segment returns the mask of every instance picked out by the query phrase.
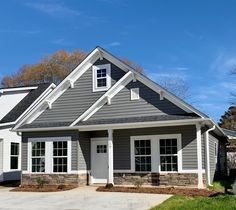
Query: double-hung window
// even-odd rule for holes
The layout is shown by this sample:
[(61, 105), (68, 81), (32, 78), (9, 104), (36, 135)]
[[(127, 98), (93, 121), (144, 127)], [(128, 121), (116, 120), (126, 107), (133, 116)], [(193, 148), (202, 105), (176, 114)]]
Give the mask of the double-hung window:
[(15, 170), (13, 169), (18, 169), (19, 167), (18, 168), (19, 158), (19, 143), (11, 143), (11, 149), (10, 164), (10, 169)]
[(148, 140), (136, 140), (134, 141), (135, 159), (135, 171), (151, 171), (151, 140), (147, 139)]
[(111, 76), (110, 78), (111, 73), (111, 69), (110, 64), (106, 64), (102, 65), (99, 65), (93, 66), (93, 91), (104, 91), (110, 88), (111, 84)]
[(53, 172), (67, 172), (68, 161), (67, 152), (68, 154), (67, 150), (68, 148), (67, 141), (57, 141), (53, 142)]
[(29, 139), (29, 143), (28, 149), (32, 149), (29, 153), (29, 155), (30, 169), (32, 173), (67, 173), (71, 172), (71, 144), (72, 144), (70, 136), (61, 137), (47, 137), (35, 138)]
[(32, 172), (42, 173), (45, 172), (45, 142), (32, 142)]
[(174, 171), (178, 171), (178, 145), (177, 138), (172, 138), (162, 139), (162, 137), (159, 141), (160, 149), (160, 163), (161, 171), (171, 172)]

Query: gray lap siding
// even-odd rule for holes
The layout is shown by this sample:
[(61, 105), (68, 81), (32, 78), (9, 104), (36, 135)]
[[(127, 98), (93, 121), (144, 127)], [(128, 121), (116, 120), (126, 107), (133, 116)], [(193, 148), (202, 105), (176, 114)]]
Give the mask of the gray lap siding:
[[(139, 113), (139, 116), (165, 115), (183, 115), (187, 113), (166, 99), (160, 100), (159, 94), (155, 92), (151, 89), (145, 85), (138, 81), (135, 82), (131, 82), (116, 95), (112, 99), (111, 105), (105, 105), (92, 116), (89, 120), (105, 119), (133, 117), (137, 117), (137, 113)], [(130, 100), (130, 90), (130, 89), (134, 88), (139, 88), (139, 92), (140, 98), (139, 100)]]
[[(73, 122), (77, 118), (83, 113), (102, 96), (105, 92), (103, 91), (93, 92), (92, 83), (93, 79), (92, 72), (92, 68), (90, 68), (74, 83), (74, 88), (70, 88), (65, 91), (52, 105), (52, 109), (46, 109), (32, 124), (36, 123), (53, 122)], [(124, 71), (115, 66), (116, 65), (111, 64), (111, 79), (112, 85), (116, 83), (125, 73)], [(109, 63), (109, 61), (105, 60), (95, 62), (96, 65), (99, 64)]]
[(78, 168), (78, 150), (79, 144), (78, 142), (79, 138), (78, 131), (53, 131), (51, 132), (37, 132), (23, 133), (22, 136), (22, 170), (25, 171), (28, 169), (28, 145), (28, 139), (31, 138), (45, 138), (50, 137), (48, 138), (55, 137), (71, 137), (72, 144), (71, 147), (71, 170), (77, 170)]
[[(196, 129), (194, 125), (189, 125), (191, 126), (186, 126), (164, 127), (148, 128), (134, 129), (114, 130), (113, 136), (114, 164), (114, 170), (131, 170), (130, 149), (130, 136), (149, 135), (172, 134), (182, 134), (182, 152), (183, 170), (197, 170), (197, 152), (196, 133)], [(97, 132), (91, 132), (90, 135), (92, 137), (107, 137), (107, 131), (101, 131)], [(204, 143), (202, 146), (203, 157), (204, 159)], [(205, 165), (203, 161), (203, 169)]]
[[(194, 125), (187, 126), (163, 127), (134, 129), (114, 130), (113, 136), (114, 152), (114, 170), (131, 170), (130, 143), (130, 136), (149, 135), (172, 134), (182, 134), (182, 160), (183, 170), (197, 170), (197, 164), (196, 129)], [(90, 139), (96, 137), (107, 137), (107, 131), (88, 132), (68, 131), (56, 131), (52, 132), (41, 132), (23, 133), (22, 138), (22, 171), (27, 170), (28, 152), (28, 138), (45, 137), (71, 136), (72, 142), (72, 146), (71, 153), (72, 159), (71, 164), (72, 170), (90, 170), (90, 152)]]

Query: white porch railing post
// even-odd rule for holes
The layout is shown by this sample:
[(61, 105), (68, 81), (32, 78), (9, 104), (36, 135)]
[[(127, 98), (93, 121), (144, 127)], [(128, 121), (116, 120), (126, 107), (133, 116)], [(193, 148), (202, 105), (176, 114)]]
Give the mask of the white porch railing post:
[(196, 124), (196, 130), (197, 146), (197, 157), (198, 173), (198, 188), (203, 188), (204, 186), (203, 187), (203, 182), (202, 165), (202, 147), (201, 132), (201, 128), (200, 124)]
[(108, 129), (108, 178), (107, 183), (112, 184), (114, 183), (113, 172), (113, 131), (112, 129)]

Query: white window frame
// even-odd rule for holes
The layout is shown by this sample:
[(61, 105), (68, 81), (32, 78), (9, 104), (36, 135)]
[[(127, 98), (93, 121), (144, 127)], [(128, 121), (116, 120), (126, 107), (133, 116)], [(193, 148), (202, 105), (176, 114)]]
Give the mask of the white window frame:
[[(20, 168), (20, 143), (18, 142), (10, 142), (10, 171), (13, 171), (21, 169)], [(18, 166), (17, 169), (12, 169), (11, 166), (11, 157), (17, 157), (18, 164), (16, 165)], [(13, 144), (18, 144), (18, 155), (12, 155), (11, 152), (11, 145)]]
[[(143, 173), (141, 172), (151, 172), (152, 170), (152, 139), (150, 138), (142, 139), (144, 138), (140, 139), (133, 139), (133, 145), (134, 159), (134, 168), (135, 172), (139, 173), (139, 172)], [(143, 140), (150, 140), (150, 145), (151, 151), (150, 155), (136, 155), (134, 151), (135, 149), (135, 141), (142, 141)], [(136, 171), (135, 168), (135, 157), (151, 157), (151, 171)]]
[(139, 92), (139, 88), (131, 88), (130, 91), (130, 99), (133, 100), (139, 100), (140, 98)]
[[(181, 169), (182, 171), (182, 146), (181, 135), (179, 134), (175, 134), (173, 135), (163, 135), (159, 136), (158, 141), (158, 146), (159, 162), (159, 169), (160, 173), (176, 173), (180, 171)], [(169, 156), (167, 155), (161, 155), (160, 152), (160, 140), (162, 139), (177, 139), (177, 155), (176, 153), (177, 159), (177, 171), (162, 171), (161, 168), (161, 160), (160, 162), (161, 156)]]
[[(67, 155), (65, 156), (54, 156), (53, 151), (52, 154), (52, 162), (53, 160), (52, 165), (52, 169), (53, 173), (67, 173), (68, 171), (68, 151), (69, 153), (68, 148), (68, 141), (64, 141), (62, 140), (61, 142), (67, 142)], [(65, 172), (54, 172), (54, 158), (67, 158), (67, 171)], [(54, 141), (52, 142), (52, 146), (53, 148), (53, 144), (54, 142), (58, 142), (60, 141)]]
[[(158, 173), (162, 174), (169, 173), (179, 173), (183, 172), (182, 167), (182, 135), (180, 134), (167, 134), (163, 135), (155, 135), (135, 136), (131, 136), (130, 139), (130, 151), (131, 167), (131, 171), (129, 172), (138, 173)], [(161, 171), (160, 162), (160, 139), (167, 139), (169, 138), (176, 138), (177, 140), (177, 157), (178, 167), (177, 171)], [(135, 166), (134, 141), (137, 140), (147, 140), (150, 139), (151, 141), (151, 171), (135, 171)]]
[[(27, 171), (28, 173), (37, 174), (65, 174), (72, 173), (71, 166), (71, 151), (72, 145), (71, 137), (43, 137), (41, 138), (29, 138), (28, 141), (28, 158)], [(55, 142), (56, 141), (67, 141), (67, 172), (53, 172), (53, 142)], [(45, 142), (45, 172), (32, 172), (32, 142)]]
[[(33, 172), (32, 170), (33, 162), (32, 164), (33, 161), (32, 160), (35, 159), (41, 158), (39, 159), (44, 158), (45, 160), (45, 167), (44, 165), (45, 169), (44, 171), (46, 170), (46, 142), (43, 141), (34, 141), (36, 142), (31, 142), (31, 152), (30, 150), (31, 153), (31, 169), (32, 173), (45, 173), (45, 172)], [(43, 143), (44, 142), (45, 144), (45, 152), (44, 156), (32, 156), (32, 147), (33, 143), (39, 143), (37, 142)]]
[[(101, 65), (93, 65), (92, 69), (93, 77), (93, 92), (101, 91), (105, 91), (108, 90), (111, 86), (111, 64), (105, 64)], [(97, 70), (99, 70), (100, 69), (106, 69), (106, 86), (102, 87), (98, 87), (97, 84)]]

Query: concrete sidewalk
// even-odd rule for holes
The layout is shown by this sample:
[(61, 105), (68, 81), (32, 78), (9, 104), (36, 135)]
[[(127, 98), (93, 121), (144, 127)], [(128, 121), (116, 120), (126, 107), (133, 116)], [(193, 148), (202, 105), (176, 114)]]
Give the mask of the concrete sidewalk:
[(0, 210), (109, 210), (146, 210), (152, 207), (161, 203), (172, 196), (168, 195), (146, 194), (126, 193), (96, 192), (96, 187), (81, 187), (76, 189), (68, 191), (48, 193), (19, 192), (9, 192), (9, 188), (0, 188)]

